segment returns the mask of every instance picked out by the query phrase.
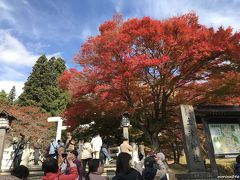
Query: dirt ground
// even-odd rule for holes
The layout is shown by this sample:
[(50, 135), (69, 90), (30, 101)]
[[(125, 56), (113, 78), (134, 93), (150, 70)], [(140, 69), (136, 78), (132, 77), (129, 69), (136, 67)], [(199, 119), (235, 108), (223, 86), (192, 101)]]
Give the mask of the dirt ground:
[[(169, 167), (169, 179), (171, 180), (175, 180), (176, 178), (175, 179), (175, 174), (182, 174), (187, 173), (188, 169), (187, 171), (186, 159), (183, 157), (181, 157), (180, 160), (180, 164), (173, 164), (173, 161), (168, 161)], [(221, 158), (217, 159), (216, 158), (216, 162), (218, 166), (221, 165), (221, 166), (226, 168), (228, 167), (230, 168), (235, 162), (235, 158), (225, 158), (219, 159)], [(208, 167), (210, 167), (210, 163), (209, 159), (206, 159), (206, 163)], [(230, 175), (228, 174), (222, 174), (225, 175)], [(224, 173), (223, 171), (221, 174)]]
[(186, 165), (173, 164), (169, 164), (169, 180), (176, 180), (175, 175), (176, 174), (182, 174), (187, 173), (187, 170)]

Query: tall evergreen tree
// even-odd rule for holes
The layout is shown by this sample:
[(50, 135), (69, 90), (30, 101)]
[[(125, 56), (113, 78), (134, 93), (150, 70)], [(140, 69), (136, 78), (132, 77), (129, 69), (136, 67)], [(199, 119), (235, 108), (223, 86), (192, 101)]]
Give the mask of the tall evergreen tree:
[(65, 108), (67, 104), (68, 100), (68, 96), (67, 92), (59, 88), (58, 83), (58, 78), (64, 71), (66, 68), (64, 59), (52, 57), (49, 61), (44, 54), (37, 61), (33, 67), (32, 72), (28, 78), (27, 82), (25, 84), (23, 93), (19, 97), (19, 104), (25, 106), (31, 105), (40, 107), (51, 115), (54, 116), (59, 115)]
[(8, 98), (8, 102), (9, 104), (13, 104), (14, 101), (16, 96), (16, 90), (15, 86), (13, 86), (9, 93)]
[(7, 92), (6, 94), (5, 90), (2, 90), (0, 93), (0, 103), (2, 104), (7, 103), (8, 98), (7, 97)]

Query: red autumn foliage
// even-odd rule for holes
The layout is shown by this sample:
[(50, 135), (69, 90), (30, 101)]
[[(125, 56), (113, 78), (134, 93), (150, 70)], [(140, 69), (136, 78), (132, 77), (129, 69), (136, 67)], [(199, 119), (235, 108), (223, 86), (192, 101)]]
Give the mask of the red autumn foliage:
[(184, 102), (185, 101), (195, 105), (200, 105), (204, 104), (213, 105), (239, 105), (240, 103), (240, 94), (239, 96), (240, 88), (240, 73), (235, 71), (230, 71), (226, 72), (223, 72), (210, 78), (209, 79), (208, 81), (189, 84), (183, 88), (182, 87), (182, 91), (177, 94), (176, 99), (176, 100), (180, 102)]
[[(157, 144), (155, 140), (159, 131), (169, 119), (169, 115), (173, 106), (186, 102), (184, 98), (178, 95), (187, 95), (186, 92), (191, 92), (190, 88), (197, 86), (207, 89), (211, 88), (215, 89), (219, 86), (211, 86), (213, 81), (220, 82), (222, 69), (227, 72), (229, 65), (221, 66), (226, 61), (239, 63), (240, 54), (239, 33), (234, 33), (231, 28), (224, 29), (222, 27), (217, 30), (199, 24), (197, 15), (194, 13), (189, 13), (184, 15), (174, 17), (164, 20), (154, 20), (149, 17), (129, 19), (124, 22), (121, 17), (117, 16), (111, 20), (104, 23), (100, 26), (100, 34), (94, 37), (89, 38), (82, 46), (79, 52), (74, 56), (74, 61), (82, 66), (82, 71), (71, 70), (65, 73), (60, 80), (63, 87), (69, 90), (72, 95), (72, 103), (65, 113), (70, 123), (83, 123), (85, 117), (89, 117), (93, 111), (104, 111), (108, 113), (115, 113), (116, 117), (126, 110), (130, 111), (136, 123), (135, 126), (144, 131), (146, 136), (151, 140), (152, 144)], [(198, 100), (198, 97), (205, 98), (208, 93), (204, 93), (199, 95), (194, 92), (192, 98)], [(208, 84), (199, 82), (208, 80)], [(68, 82), (63, 80), (68, 78)]]
[(29, 139), (31, 143), (35, 143), (39, 138), (43, 140), (42, 142), (44, 143), (48, 143), (49, 139), (51, 138), (49, 135), (49, 129), (53, 127), (53, 124), (47, 122), (48, 114), (42, 112), (39, 108), (35, 107), (21, 107), (14, 105), (6, 105), (0, 104), (0, 109), (5, 111), (9, 114), (17, 119), (17, 120), (12, 121), (11, 128), (8, 133), (10, 139), (12, 139), (12, 137), (18, 137), (20, 133), (24, 134), (27, 140), (28, 139)]

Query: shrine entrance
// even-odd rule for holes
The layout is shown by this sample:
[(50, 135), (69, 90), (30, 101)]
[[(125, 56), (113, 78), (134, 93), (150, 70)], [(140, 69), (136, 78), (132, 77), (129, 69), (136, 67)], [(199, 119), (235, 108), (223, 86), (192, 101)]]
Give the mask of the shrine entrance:
[[(240, 130), (240, 106), (201, 106), (194, 108), (190, 105), (181, 105), (180, 107), (182, 119), (184, 142), (184, 148), (186, 156), (188, 171), (190, 171), (186, 174), (177, 174), (176, 177), (179, 180), (186, 179), (184, 180), (197, 179), (216, 179), (219, 175), (218, 169), (216, 163), (216, 158), (222, 158), (235, 157), (240, 154), (240, 136), (239, 138)], [(203, 128), (207, 150), (207, 154), (210, 162), (210, 171), (206, 169), (203, 154), (201, 149), (200, 144), (199, 136), (197, 130), (197, 124), (201, 124)]]

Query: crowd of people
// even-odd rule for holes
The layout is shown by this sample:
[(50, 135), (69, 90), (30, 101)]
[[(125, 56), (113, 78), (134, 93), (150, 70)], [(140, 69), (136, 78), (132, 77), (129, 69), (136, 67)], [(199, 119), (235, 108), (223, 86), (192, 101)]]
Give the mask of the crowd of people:
[[(105, 162), (110, 162), (112, 159), (109, 154), (107, 145), (103, 143), (102, 139), (99, 134), (96, 133), (92, 139), (88, 141), (87, 138), (80, 147), (76, 150), (75, 146), (76, 144), (72, 137), (71, 133), (69, 131), (67, 134), (67, 139), (65, 143), (59, 140), (57, 142), (53, 139), (50, 144), (48, 148), (47, 153), (45, 156), (49, 159), (56, 159), (58, 163), (58, 169), (60, 170), (61, 174), (69, 175), (73, 173), (71, 170), (72, 170), (70, 166), (69, 160), (72, 160), (73, 162), (76, 166), (78, 177), (78, 179), (82, 179), (84, 177), (90, 177), (90, 180), (92, 176), (97, 176), (97, 168), (101, 169)], [(87, 165), (89, 170), (87, 174), (86, 169)], [(102, 154), (103, 156), (100, 155)]]
[[(65, 144), (60, 141), (56, 142), (54, 140), (50, 143), (48, 155), (47, 159), (43, 163), (42, 167), (45, 175), (42, 179), (45, 180), (55, 180), (59, 179), (63, 180), (67, 179), (72, 180), (78, 179), (80, 180), (84, 179), (89, 180), (104, 180), (107, 179), (101, 175), (104, 171), (104, 164), (106, 163), (106, 159), (113, 160), (110, 156), (108, 151), (108, 147), (103, 143), (101, 138), (99, 134), (95, 134), (91, 141), (85, 141), (81, 147), (82, 148), (78, 151), (74, 149), (75, 142), (71, 139), (71, 135), (72, 134), (68, 133), (68, 138)], [(116, 163), (116, 174), (113, 178), (113, 180), (153, 180), (156, 176), (160, 180), (167, 180), (167, 173), (168, 167), (165, 161), (165, 157), (163, 153), (151, 153), (147, 155), (141, 153), (140, 160), (139, 162), (132, 162), (133, 147), (129, 143), (128, 139), (123, 139), (123, 142), (120, 146), (120, 153), (117, 158)], [(88, 165), (88, 171), (85, 169)], [(69, 144), (73, 145), (71, 148)], [(105, 155), (104, 158), (101, 154)]]
[[(106, 162), (113, 161), (109, 154), (108, 147), (102, 140), (99, 134), (95, 134), (91, 141), (86, 139), (76, 151), (76, 143), (72, 137), (71, 133), (67, 133), (67, 139), (65, 143), (60, 140), (56, 141), (52, 139), (46, 151), (44, 162), (42, 164), (42, 169), (44, 172), (43, 180), (106, 180), (106, 177), (102, 176)], [(157, 153), (152, 151), (146, 154), (139, 144), (138, 155), (138, 161), (133, 161), (134, 153), (134, 148), (129, 143), (128, 139), (124, 139), (120, 147), (120, 154), (118, 154), (116, 161), (116, 167), (115, 176), (111, 179), (116, 180), (152, 180), (156, 179), (161, 180), (168, 180), (168, 167), (165, 156), (162, 152)], [(22, 151), (24, 137), (23, 135), (21, 141), (17, 145), (15, 157), (14, 167), (12, 171), (12, 176), (22, 179), (27, 179), (29, 172), (28, 168), (20, 164), (21, 159), (19, 157)], [(239, 178), (240, 157), (239, 155), (236, 159), (235, 173)], [(39, 144), (35, 146), (39, 148)], [(36, 158), (34, 163), (37, 163)]]

